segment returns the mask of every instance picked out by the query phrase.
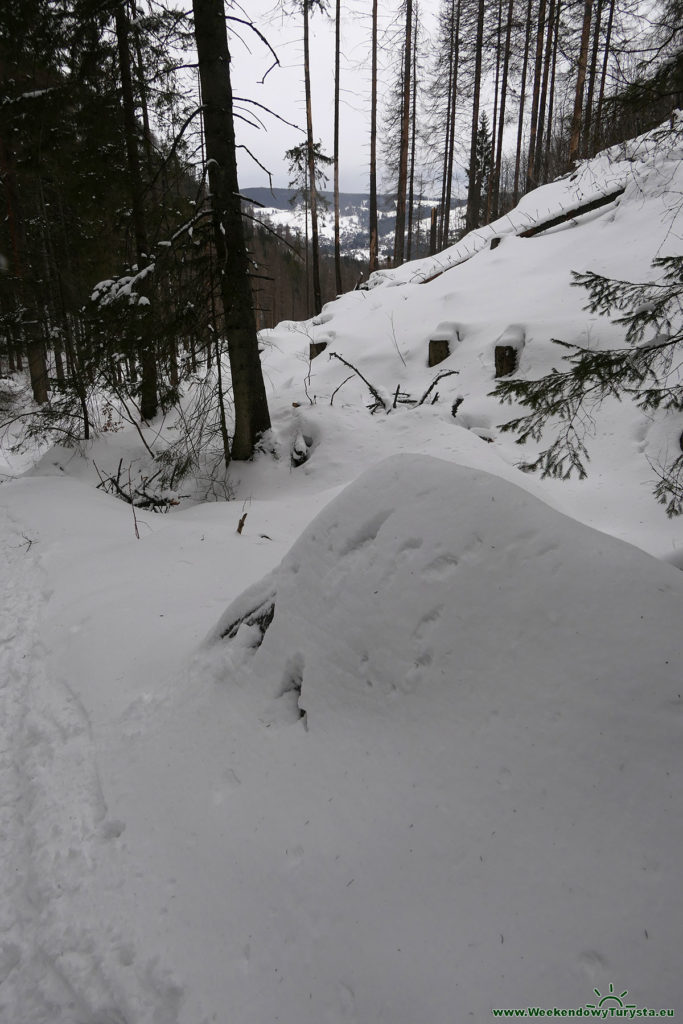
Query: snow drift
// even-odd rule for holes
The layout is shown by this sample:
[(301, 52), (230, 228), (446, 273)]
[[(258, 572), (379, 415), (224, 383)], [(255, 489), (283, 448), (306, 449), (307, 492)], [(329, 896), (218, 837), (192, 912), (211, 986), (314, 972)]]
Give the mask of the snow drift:
[(308, 527), (277, 570), (231, 605), (210, 637), (214, 671), (286, 749), (276, 787), (304, 799), (307, 820), (289, 840), (305, 847), (296, 913), (315, 921), (322, 946), (299, 926), (297, 957), (280, 1020), (326, 1020), (309, 1000), (312, 980), (341, 975), (353, 996), (354, 1020), (407, 1024), (488, 1018), (492, 1007), (583, 1005), (613, 981), (643, 1005), (675, 1006), (682, 993), (677, 942), (681, 912), (680, 864), (683, 707), (677, 639), (683, 603), (681, 574), (634, 548), (571, 521), (516, 487), (486, 474), (425, 457), (404, 455), (389, 458), (344, 490)]

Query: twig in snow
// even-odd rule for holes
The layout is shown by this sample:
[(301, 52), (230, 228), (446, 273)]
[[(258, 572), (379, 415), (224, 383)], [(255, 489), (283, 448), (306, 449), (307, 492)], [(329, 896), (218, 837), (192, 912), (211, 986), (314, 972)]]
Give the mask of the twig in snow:
[(332, 406), (334, 398), (338, 391), (343, 387), (345, 383), (352, 379), (353, 374), (347, 377), (333, 392), (330, 399), (330, 406)]
[[(136, 539), (140, 539), (138, 524), (135, 509), (135, 505), (131, 497), (130, 502), (133, 516), (134, 524), (134, 530)], [(131, 480), (130, 467), (129, 466), (128, 475), (129, 487), (129, 491), (132, 496), (132, 485)]]
[(436, 385), (440, 380), (448, 376), (458, 374), (457, 370), (450, 369), (448, 370), (444, 370), (439, 372), (420, 399), (416, 404), (416, 407), (421, 406), (425, 401)]
[(375, 399), (379, 406), (388, 411), (386, 403), (377, 390), (363, 375), (358, 369), (335, 352), (329, 354), (330, 358), (336, 358), (354, 372), (366, 385)]
[(397, 352), (405, 368), (406, 362), (400, 350), (397, 339), (396, 334), (394, 320), (394, 316), (393, 311), (389, 317), (391, 328), (391, 333), (393, 342)]

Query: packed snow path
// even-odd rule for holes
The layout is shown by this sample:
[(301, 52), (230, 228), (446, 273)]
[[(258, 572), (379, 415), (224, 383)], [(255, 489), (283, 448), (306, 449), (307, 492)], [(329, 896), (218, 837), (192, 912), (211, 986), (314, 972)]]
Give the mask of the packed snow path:
[(116, 845), (121, 823), (109, 820), (99, 778), (88, 713), (65, 681), (52, 678), (47, 669), (47, 653), (41, 642), (41, 611), (48, 597), (37, 544), (0, 508), (0, 580), (0, 842), (0, 1021), (7, 1024), (132, 1024), (144, 1021), (172, 1024), (177, 1020), (178, 989), (168, 985), (148, 962), (139, 969), (136, 951), (115, 919), (117, 893), (124, 883)]

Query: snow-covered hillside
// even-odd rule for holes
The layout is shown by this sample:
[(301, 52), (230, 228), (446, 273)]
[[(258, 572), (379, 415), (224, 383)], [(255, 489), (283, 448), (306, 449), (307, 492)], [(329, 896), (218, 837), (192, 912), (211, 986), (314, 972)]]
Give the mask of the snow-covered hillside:
[[(653, 256), (681, 252), (683, 164), (677, 143), (646, 140), (583, 165), (575, 175), (526, 196), (518, 211), (438, 257), (374, 276), (369, 287), (328, 304), (316, 321), (282, 324), (262, 337), (274, 428), (254, 462), (231, 468), (229, 502), (186, 500), (165, 516), (133, 509), (95, 486), (123, 460), (136, 475), (150, 462), (134, 427), (116, 422), (80, 452), (53, 447), (31, 465), (7, 454), (0, 465), (0, 851), (0, 1022), (10, 1024), (429, 1024), (490, 1021), (492, 1008), (683, 1007), (680, 962), (683, 739), (680, 638), (683, 589), (683, 526), (653, 501), (651, 464), (676, 443), (682, 424), (664, 411), (649, 419), (628, 401), (607, 403), (596, 413), (587, 481), (546, 481), (515, 468), (529, 454), (496, 426), (512, 413), (492, 399), (495, 343), (509, 328), (522, 349), (519, 373), (537, 377), (559, 362), (553, 337), (605, 346), (619, 340), (619, 328), (587, 313), (569, 271), (590, 269), (628, 279), (647, 278)], [(419, 399), (440, 369), (452, 369), (422, 406), (404, 404), (370, 415), (368, 387), (331, 352), (357, 367), (391, 408), (396, 390)], [(515, 237), (527, 227), (624, 188), (617, 200), (533, 237)], [(445, 363), (428, 368), (427, 345), (440, 324), (453, 349)], [(151, 448), (178, 434), (171, 418), (144, 429)], [(327, 341), (327, 351), (309, 363), (310, 342)]]
[[(680, 253), (683, 230), (683, 150), (680, 131), (675, 137), (648, 136), (582, 164), (574, 174), (528, 194), (514, 212), (437, 256), (374, 274), (365, 290), (352, 292), (327, 305), (320, 316), (304, 325), (286, 322), (262, 335), (269, 350), (265, 365), (283, 413), (291, 401), (303, 404), (290, 418), (301, 420), (303, 433), (315, 437), (329, 429), (331, 396), (351, 371), (328, 354), (336, 351), (391, 400), (397, 387), (419, 399), (439, 369), (453, 369), (458, 374), (439, 383), (437, 405), (415, 411), (403, 405), (389, 415), (363, 420), (365, 442), (382, 454), (392, 450), (416, 450), (461, 460), (462, 427), (489, 442), (490, 451), (476, 456), (487, 469), (497, 474), (532, 458), (543, 445), (519, 447), (513, 437), (496, 429), (515, 412), (489, 396), (495, 382), (494, 347), (510, 327), (520, 340), (519, 375), (534, 378), (562, 365), (563, 351), (551, 342), (554, 338), (600, 348), (622, 343), (623, 329), (586, 310), (587, 292), (572, 286), (571, 271), (590, 271), (625, 280), (654, 280), (653, 258)], [(587, 422), (591, 462), (588, 481), (520, 481), (565, 512), (683, 565), (681, 521), (668, 522), (651, 499), (656, 465), (678, 451), (681, 426), (677, 414), (643, 414), (631, 401), (610, 401)], [(623, 192), (609, 204), (531, 237), (519, 237), (521, 232), (623, 188)], [(358, 416), (370, 393), (356, 377), (336, 393), (333, 404)], [(434, 369), (427, 366), (429, 340), (444, 324), (454, 336), (450, 357)], [(312, 362), (308, 379), (306, 363), (309, 342), (327, 342), (328, 350)], [(336, 436), (329, 453), (324, 446), (312, 456), (319, 463), (338, 452)], [(316, 402), (309, 407), (303, 385)], [(501, 239), (491, 250), (491, 238)]]

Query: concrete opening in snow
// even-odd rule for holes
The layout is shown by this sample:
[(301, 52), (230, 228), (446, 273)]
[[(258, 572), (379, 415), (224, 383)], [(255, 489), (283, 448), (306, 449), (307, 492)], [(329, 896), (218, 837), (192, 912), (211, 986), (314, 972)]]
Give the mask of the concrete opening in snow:
[(431, 333), (429, 343), (428, 364), (431, 368), (448, 358), (456, 344), (461, 340), (461, 333), (457, 323), (449, 321), (443, 321), (438, 324), (435, 330)]
[(520, 325), (509, 325), (496, 341), (494, 350), (495, 368), (495, 378), (511, 375), (518, 369), (520, 357), (525, 343), (525, 331)]

